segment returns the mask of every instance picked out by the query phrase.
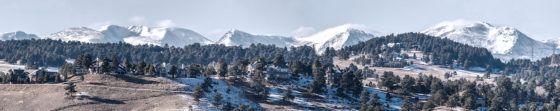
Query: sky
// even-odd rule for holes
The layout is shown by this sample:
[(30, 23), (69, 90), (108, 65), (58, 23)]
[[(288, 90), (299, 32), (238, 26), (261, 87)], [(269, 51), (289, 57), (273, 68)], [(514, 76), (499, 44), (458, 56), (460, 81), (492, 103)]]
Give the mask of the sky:
[(514, 27), (534, 39), (541, 40), (560, 38), (560, 0), (117, 0), (0, 0), (0, 32), (23, 31), (41, 36), (56, 32), (66, 28), (83, 26), (96, 29), (109, 24), (125, 26), (136, 25), (144, 25), (158, 27), (182, 27), (198, 32), (215, 41), (227, 31), (235, 28), (247, 32), (255, 34), (293, 36), (306, 36), (325, 29), (345, 24), (360, 24), (382, 33), (418, 32), (423, 30), (443, 21), (451, 21), (459, 19), (488, 22), (494, 25), (505, 25)]

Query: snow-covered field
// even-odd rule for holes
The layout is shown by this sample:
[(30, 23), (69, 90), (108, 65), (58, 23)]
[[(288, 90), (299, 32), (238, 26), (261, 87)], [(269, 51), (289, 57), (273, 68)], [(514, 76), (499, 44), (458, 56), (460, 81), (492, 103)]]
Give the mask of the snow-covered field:
[[(25, 65), (21, 65), (11, 64), (4, 61), (1, 61), (0, 59), (0, 72), (6, 72), (10, 70), (11, 69), (25, 69)], [(46, 71), (53, 72), (58, 72), (59, 68), (55, 67), (48, 67), (44, 69), (48, 70)]]

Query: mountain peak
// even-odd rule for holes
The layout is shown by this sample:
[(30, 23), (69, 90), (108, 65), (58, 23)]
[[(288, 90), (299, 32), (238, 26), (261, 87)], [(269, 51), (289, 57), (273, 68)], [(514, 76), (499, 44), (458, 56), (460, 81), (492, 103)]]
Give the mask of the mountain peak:
[(19, 40), (26, 39), (39, 38), (34, 34), (29, 34), (22, 31), (14, 31), (16, 32), (12, 32), (2, 33), (0, 35), (0, 40)]
[(236, 29), (231, 29), (231, 30), (227, 32), (219, 39), (217, 43), (219, 44), (223, 44), (227, 46), (240, 46), (247, 47), (251, 45), (252, 44), (258, 44), (258, 43), (270, 45), (274, 45), (280, 47), (287, 47), (292, 45), (295, 41), (293, 38), (289, 37), (277, 36), (257, 35), (252, 34)]
[(500, 58), (503, 60), (508, 60), (512, 58), (524, 58), (537, 59), (541, 57), (548, 56), (550, 51), (546, 50), (534, 50), (533, 57), (530, 50), (535, 49), (551, 49), (546, 45), (539, 41), (534, 40), (513, 27), (509, 26), (497, 26), (486, 22), (478, 21), (457, 20), (453, 21), (445, 21), (438, 24), (421, 32), (428, 35), (440, 37), (446, 37), (454, 41), (466, 44), (477, 47), (482, 47), (488, 49), (495, 56)]

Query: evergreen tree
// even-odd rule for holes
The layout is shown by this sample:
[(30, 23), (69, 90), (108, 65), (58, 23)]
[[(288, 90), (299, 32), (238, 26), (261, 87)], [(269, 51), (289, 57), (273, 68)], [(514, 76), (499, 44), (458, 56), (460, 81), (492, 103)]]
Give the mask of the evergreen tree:
[(223, 106), (222, 110), (225, 111), (231, 111), (233, 108), (232, 104), (229, 102), (227, 102), (225, 106)]
[(112, 72), (117, 72), (118, 68), (119, 68), (119, 64), (120, 64), (118, 59), (117, 59), (116, 55), (112, 55), (111, 58), (111, 67), (110, 65), (111, 69)]
[(438, 89), (440, 90), (436, 91), (436, 93), (431, 96), (429, 100), (434, 104), (437, 105), (443, 105), (443, 103), (447, 101), (444, 100), (447, 100), (447, 95), (443, 89)]
[(41, 82), (39, 83), (43, 83), (48, 82), (47, 79), (48, 79), (48, 75), (46, 74), (46, 70), (43, 68), (42, 68), (38, 71), (40, 71), (40, 74), (39, 74), (37, 79), (39, 79), (37, 80)]
[(90, 54), (86, 54), (82, 57), (81, 64), (82, 62), (82, 67), (87, 69), (91, 68), (92, 64), (93, 64), (93, 60)]
[(248, 109), (247, 106), (246, 106), (242, 104), (240, 105), (235, 109), (232, 111), (244, 111)]
[(218, 92), (217, 91), (214, 95), (213, 99), (212, 100), (212, 104), (219, 105), (221, 105), (222, 101), (222, 97), (220, 93)]
[(224, 77), (226, 76), (228, 67), (224, 60), (220, 58), (218, 61), (218, 70), (217, 72), (220, 77)]
[(168, 72), (167, 73), (173, 77), (171, 78), (176, 78), (176, 77), (178, 73), (177, 67), (173, 65), (172, 65)]
[(212, 84), (212, 80), (208, 77), (207, 77), (203, 80), (205, 81), (201, 84), (201, 88), (206, 92), (209, 92), (211, 90), (209, 89), (213, 87)]
[(144, 69), (146, 65), (147, 64), (143, 61), (142, 61), (136, 65), (136, 69), (135, 70), (136, 74), (140, 75), (144, 75)]
[(205, 69), (204, 74), (204, 76), (208, 77), (212, 75), (215, 75), (217, 73), (213, 67), (209, 66)]
[(405, 98), (403, 102), (402, 101), (401, 110), (399, 111), (414, 111), (413, 106), (411, 103), (409, 98)]
[(367, 102), (367, 100), (368, 102), (370, 98), (369, 95), (370, 95), (369, 91), (365, 90), (361, 92), (360, 97), (360, 104), (366, 104)]
[(256, 70), (258, 71), (252, 76), (252, 83), (251, 81), (250, 85), (253, 89), (258, 97), (263, 98), (267, 98), (269, 91), (268, 93), (268, 89), (265, 84), (266, 82), (264, 76), (264, 74), (260, 71)]
[(411, 91), (412, 93), (412, 89), (415, 87), (413, 86), (415, 81), (414, 78), (410, 77), (412, 76), (406, 75), (405, 76), (400, 82), (401, 88), (401, 89), (404, 95), (408, 95)]
[(193, 96), (195, 100), (195, 101), (199, 102), (199, 99), (203, 97), (204, 93), (202, 88), (199, 86), (195, 86), (195, 89), (194, 94), (193, 92), (191, 96)]
[(75, 96), (73, 94), (77, 92), (75, 88), (76, 88), (76, 84), (75, 86), (74, 82), (68, 82), (64, 89), (66, 90), (65, 96), (66, 94), (67, 96), (68, 97), (73, 99)]
[(495, 95), (493, 99), (492, 97), (490, 108), (489, 107), (488, 111), (501, 111), (506, 110), (506, 107), (504, 106), (505, 102), (505, 99), (504, 98), (497, 95), (496, 96)]
[(286, 66), (286, 65), (283, 55), (279, 53), (277, 53), (274, 58), (272, 62), (273, 62), (274, 65), (278, 66), (282, 66), (282, 67)]
[(485, 78), (489, 78), (491, 73), (492, 73), (492, 67), (489, 65), (487, 65), (486, 68), (486, 72), (484, 76)]
[(126, 72), (130, 72), (132, 69), (133, 68), (132, 65), (128, 59), (125, 59), (122, 65)]
[(191, 64), (190, 66), (189, 64), (188, 71), (189, 75), (192, 75), (188, 77), (194, 77), (198, 75), (200, 75), (200, 74), (202, 71), (203, 70), (200, 65), (196, 64)]
[(513, 111), (518, 111), (519, 109), (518, 104), (516, 100), (517, 99), (512, 99), (510, 102), (510, 110)]
[(111, 67), (109, 63), (109, 61), (105, 56), (102, 60), (102, 62), (100, 68), (100, 72), (106, 74), (111, 71)]
[(291, 92), (292, 92), (290, 88), (287, 88), (286, 93), (285, 91), (285, 95), (284, 93), (282, 100), (283, 98), (283, 101), (288, 102), (294, 99), (296, 97), (292, 95)]
[(398, 78), (393, 75), (393, 72), (389, 72), (391, 71), (387, 72), (384, 72), (382, 76), (381, 81), (378, 81), (381, 83), (377, 83), (380, 85), (386, 87), (389, 92), (391, 92), (397, 88), (396, 82), (397, 83), (399, 82), (397, 78)]
[(323, 65), (317, 60), (315, 60), (313, 64), (313, 80), (311, 85), (310, 83), (310, 90), (308, 90), (312, 93), (323, 93), (323, 88), (326, 86), (325, 81), (325, 71)]

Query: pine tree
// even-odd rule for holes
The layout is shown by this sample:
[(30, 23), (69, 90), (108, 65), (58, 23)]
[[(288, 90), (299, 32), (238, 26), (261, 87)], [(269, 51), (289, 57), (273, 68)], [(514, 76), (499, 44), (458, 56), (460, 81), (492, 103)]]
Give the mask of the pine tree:
[(413, 86), (415, 81), (414, 78), (410, 77), (412, 76), (406, 75), (405, 76), (405, 77), (400, 81), (401, 89), (404, 95), (407, 95), (413, 91), (411, 90), (415, 87)]
[(67, 96), (68, 97), (72, 99), (76, 96), (72, 95), (77, 92), (75, 88), (76, 88), (76, 84), (75, 86), (74, 82), (68, 82), (64, 89), (66, 90), (65, 96), (66, 94)]
[(413, 106), (411, 103), (409, 98), (405, 98), (403, 102), (402, 101), (401, 110), (399, 111), (414, 111)]
[(269, 91), (268, 93), (268, 89), (265, 84), (266, 82), (264, 76), (264, 74), (260, 71), (256, 70), (258, 71), (252, 76), (252, 83), (251, 81), (250, 85), (255, 91), (256, 95), (260, 97), (261, 98), (267, 98)]
[(497, 95), (495, 95), (493, 99), (492, 97), (490, 108), (489, 107), (488, 111), (502, 111), (506, 109), (504, 105), (505, 104), (505, 100), (504, 98)]
[(137, 66), (136, 64), (136, 69), (135, 70), (136, 74), (140, 75), (144, 75), (144, 69), (146, 65), (147, 64), (143, 61), (140, 62), (140, 64), (139, 62)]
[(193, 94), (192, 92), (192, 96), (194, 97), (195, 101), (199, 102), (199, 99), (202, 98), (203, 94), (204, 94), (203, 89), (199, 86), (195, 86), (195, 90)]
[(366, 104), (367, 102), (367, 100), (368, 102), (370, 98), (369, 95), (370, 95), (369, 91), (365, 90), (361, 92), (360, 97), (360, 104)]
[(102, 61), (102, 63), (100, 67), (100, 72), (106, 74), (111, 71), (111, 67), (109, 63), (109, 61), (105, 56)]
[(132, 69), (132, 65), (128, 59), (125, 59), (125, 60), (122, 65), (122, 67), (123, 65), (126, 72), (130, 72)]
[(228, 67), (224, 60), (221, 58), (218, 60), (218, 70), (217, 72), (220, 77), (224, 77), (226, 76)]
[(190, 64), (192, 65), (189, 65), (188, 71), (189, 75), (193, 75), (191, 76), (188, 77), (194, 77), (198, 75), (200, 75), (202, 69), (200, 65), (194, 64)]
[(87, 69), (91, 68), (92, 64), (93, 64), (93, 60), (90, 54), (85, 54), (82, 58), (81, 62), (84, 69), (85, 68)]
[(177, 73), (178, 75), (177, 67), (173, 65), (172, 65), (168, 72), (166, 72), (172, 76), (172, 78), (176, 78)]
[(248, 108), (244, 105), (242, 104), (235, 109), (232, 111), (244, 111)]
[(274, 65), (278, 66), (282, 66), (282, 67), (286, 66), (286, 65), (283, 55), (279, 53), (277, 53), (274, 58), (272, 62), (273, 62)]
[(295, 97), (290, 93), (292, 92), (290, 88), (288, 88), (283, 96), (282, 100), (283, 98), (283, 101), (288, 102), (294, 99)]
[(206, 92), (209, 92), (211, 90), (209, 89), (213, 87), (212, 84), (212, 80), (208, 77), (206, 77), (201, 85), (202, 89)]
[(484, 76), (485, 78), (489, 78), (491, 73), (492, 73), (492, 67), (489, 65), (487, 65), (486, 68), (486, 72)]
[(212, 75), (215, 75), (217, 73), (213, 67), (212, 66), (208, 66), (205, 70), (203, 74), (204, 74), (204, 76), (208, 77)]
[(111, 64), (112, 62), (111, 67), (111, 71), (113, 72), (117, 72), (118, 68), (119, 68), (119, 64), (120, 64), (118, 59), (117, 59), (116, 55), (112, 55), (111, 58)]
[(41, 82), (39, 83), (43, 83), (48, 82), (47, 79), (48, 74), (47, 76), (46, 71), (43, 67), (42, 69), (38, 70), (40, 71), (40, 75), (38, 76), (41, 78), (37, 78), (38, 80), (39, 81)]
[(312, 93), (323, 93), (323, 89), (326, 85), (325, 84), (325, 71), (323, 65), (317, 60), (315, 60), (313, 64), (313, 80), (311, 85), (310, 83), (310, 89), (312, 90), (308, 90)]
[(227, 104), (221, 109), (224, 111), (231, 111), (233, 108), (232, 104), (229, 102), (225, 103)]
[(212, 104), (219, 105), (221, 105), (222, 101), (222, 97), (220, 93), (218, 92), (216, 92), (212, 100)]

